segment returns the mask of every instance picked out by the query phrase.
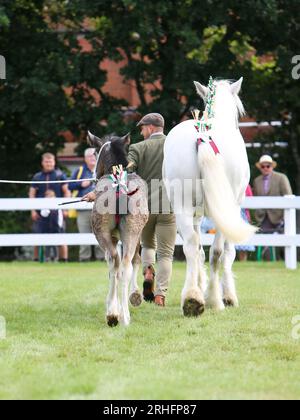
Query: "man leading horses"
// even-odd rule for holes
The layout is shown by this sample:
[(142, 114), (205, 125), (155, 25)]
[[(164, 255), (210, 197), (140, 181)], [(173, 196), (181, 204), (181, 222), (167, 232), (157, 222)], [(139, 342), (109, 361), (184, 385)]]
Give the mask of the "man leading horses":
[[(162, 185), (162, 169), (164, 157), (164, 146), (166, 137), (164, 134), (164, 119), (160, 114), (152, 113), (143, 117), (137, 125), (141, 129), (141, 134), (144, 138), (143, 142), (130, 146), (128, 158), (129, 162), (129, 167), (133, 170), (147, 182), (149, 194), (149, 205), (150, 215), (149, 220), (142, 233), (142, 261), (144, 272), (144, 297), (146, 301), (154, 301), (159, 306), (165, 306), (165, 298), (172, 272), (172, 267), (175, 244), (177, 231), (175, 218), (174, 214), (163, 214), (163, 199), (165, 196), (158, 185)], [(157, 257), (157, 273), (155, 269), (156, 255)], [(155, 179), (156, 183), (152, 182)]]

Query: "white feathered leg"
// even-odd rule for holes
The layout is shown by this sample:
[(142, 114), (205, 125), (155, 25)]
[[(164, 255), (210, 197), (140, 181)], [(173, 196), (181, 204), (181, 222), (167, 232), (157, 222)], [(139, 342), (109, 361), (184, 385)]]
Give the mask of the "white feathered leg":
[(139, 249), (137, 249), (135, 255), (133, 259), (133, 270), (131, 279), (130, 290), (130, 295), (129, 299), (132, 306), (136, 307), (141, 305), (143, 300), (143, 297), (139, 289), (137, 278), (138, 280), (138, 276), (139, 270), (141, 263), (141, 258), (139, 254)]
[(121, 320), (124, 325), (127, 326), (130, 324), (129, 298), (129, 285), (133, 275), (133, 270), (132, 261), (136, 251), (137, 241), (133, 235), (130, 239), (128, 237), (126, 241), (123, 241), (123, 257), (121, 266), (122, 280), (122, 287), (121, 310)]
[(205, 296), (207, 289), (208, 280), (207, 273), (205, 265), (206, 255), (205, 257), (205, 252), (202, 246), (201, 247), (199, 253), (199, 259), (198, 257), (199, 263), (199, 286), (202, 292), (203, 296)]
[(117, 325), (119, 321), (119, 310), (118, 289), (120, 261), (117, 252), (115, 256), (109, 256), (107, 253), (107, 260), (109, 268), (109, 273), (110, 287), (109, 292), (107, 298), (107, 308), (106, 317), (108, 325), (112, 327)]
[(132, 257), (124, 255), (122, 262), (122, 286), (121, 309), (121, 314), (120, 318), (123, 325), (128, 326), (130, 323), (129, 299), (129, 284), (132, 274), (133, 269), (132, 264)]
[(206, 305), (212, 309), (220, 311), (225, 309), (222, 297), (222, 290), (219, 276), (219, 272), (221, 264), (224, 251), (224, 240), (223, 236), (218, 232), (215, 237), (214, 243), (210, 250), (210, 280), (207, 292)]
[(198, 316), (203, 313), (205, 305), (204, 297), (202, 292), (198, 285), (199, 271), (199, 235), (194, 228), (193, 216), (185, 215), (177, 215), (177, 225), (183, 240), (184, 245), (183, 247), (187, 262), (187, 268), (185, 284), (182, 293), (182, 308), (185, 316)]
[(223, 292), (223, 301), (226, 306), (233, 306), (238, 307), (238, 299), (237, 295), (236, 290), (234, 275), (232, 271), (232, 267), (235, 260), (236, 254), (236, 250), (233, 244), (226, 241), (225, 244), (224, 261), (224, 272), (222, 280)]

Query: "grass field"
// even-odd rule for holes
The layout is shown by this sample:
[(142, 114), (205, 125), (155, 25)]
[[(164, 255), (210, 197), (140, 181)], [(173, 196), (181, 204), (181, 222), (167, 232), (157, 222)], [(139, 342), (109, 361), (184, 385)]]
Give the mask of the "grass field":
[(1, 263), (0, 268), (0, 316), (5, 317), (7, 325), (7, 338), (0, 341), (0, 399), (240, 399), (300, 399), (300, 340), (292, 339), (292, 318), (300, 313), (300, 272), (289, 272), (280, 263), (268, 264), (247, 263), (235, 265), (240, 302), (240, 309), (228, 309), (219, 315), (207, 310), (201, 319), (183, 319), (179, 308), (180, 292), (184, 276), (184, 264), (176, 263), (167, 308), (161, 309), (145, 303), (141, 308), (132, 308), (132, 325), (128, 328), (118, 327), (112, 330), (106, 326), (104, 316), (104, 304), (107, 291), (106, 265), (92, 264), (44, 265), (29, 263)]

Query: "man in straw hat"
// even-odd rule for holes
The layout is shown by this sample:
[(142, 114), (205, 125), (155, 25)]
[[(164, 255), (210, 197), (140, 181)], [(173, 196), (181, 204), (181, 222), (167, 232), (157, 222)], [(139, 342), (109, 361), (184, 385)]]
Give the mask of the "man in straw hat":
[[(292, 191), (290, 183), (286, 175), (274, 171), (278, 164), (268, 155), (263, 155), (256, 164), (256, 166), (262, 174), (254, 180), (254, 195), (259, 196), (280, 196), (291, 195)], [(261, 209), (256, 211), (255, 215), (257, 222), (260, 224), (262, 232), (283, 231), (284, 221), (284, 215), (283, 210), (272, 209), (272, 210)]]

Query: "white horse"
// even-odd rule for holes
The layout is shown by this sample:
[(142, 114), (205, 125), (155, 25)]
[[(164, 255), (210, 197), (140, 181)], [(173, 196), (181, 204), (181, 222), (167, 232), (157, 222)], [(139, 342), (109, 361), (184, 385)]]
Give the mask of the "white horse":
[[(206, 117), (210, 115), (212, 119), (200, 122), (195, 119), (186, 121), (174, 127), (167, 137), (165, 145), (164, 178), (170, 200), (176, 215), (178, 229), (184, 243), (184, 251), (187, 261), (187, 270), (185, 283), (182, 293), (182, 308), (185, 316), (199, 316), (204, 310), (205, 305), (217, 310), (222, 310), (227, 306), (239, 306), (232, 267), (236, 255), (235, 244), (247, 241), (254, 233), (256, 229), (241, 218), (241, 206), (250, 177), (249, 164), (244, 141), (238, 127), (238, 116), (244, 114), (244, 107), (238, 96), (243, 78), (232, 84), (226, 80), (212, 82), (210, 89), (194, 81), (198, 93), (207, 104), (205, 113)], [(217, 231), (210, 253), (210, 281), (208, 287), (205, 266), (205, 254), (201, 244), (199, 225), (204, 214), (212, 219), (216, 227)], [(181, 207), (170, 190), (170, 186), (180, 180), (182, 186), (187, 179), (193, 181), (193, 187), (183, 192), (193, 197)], [(201, 200), (204, 204), (203, 214), (197, 213), (197, 206)], [(220, 283), (219, 272), (222, 261), (224, 269), (223, 279)], [(195, 186), (200, 179), (203, 179), (201, 191)], [(204, 125), (206, 132), (200, 132)], [(211, 94), (212, 85), (214, 90)]]

